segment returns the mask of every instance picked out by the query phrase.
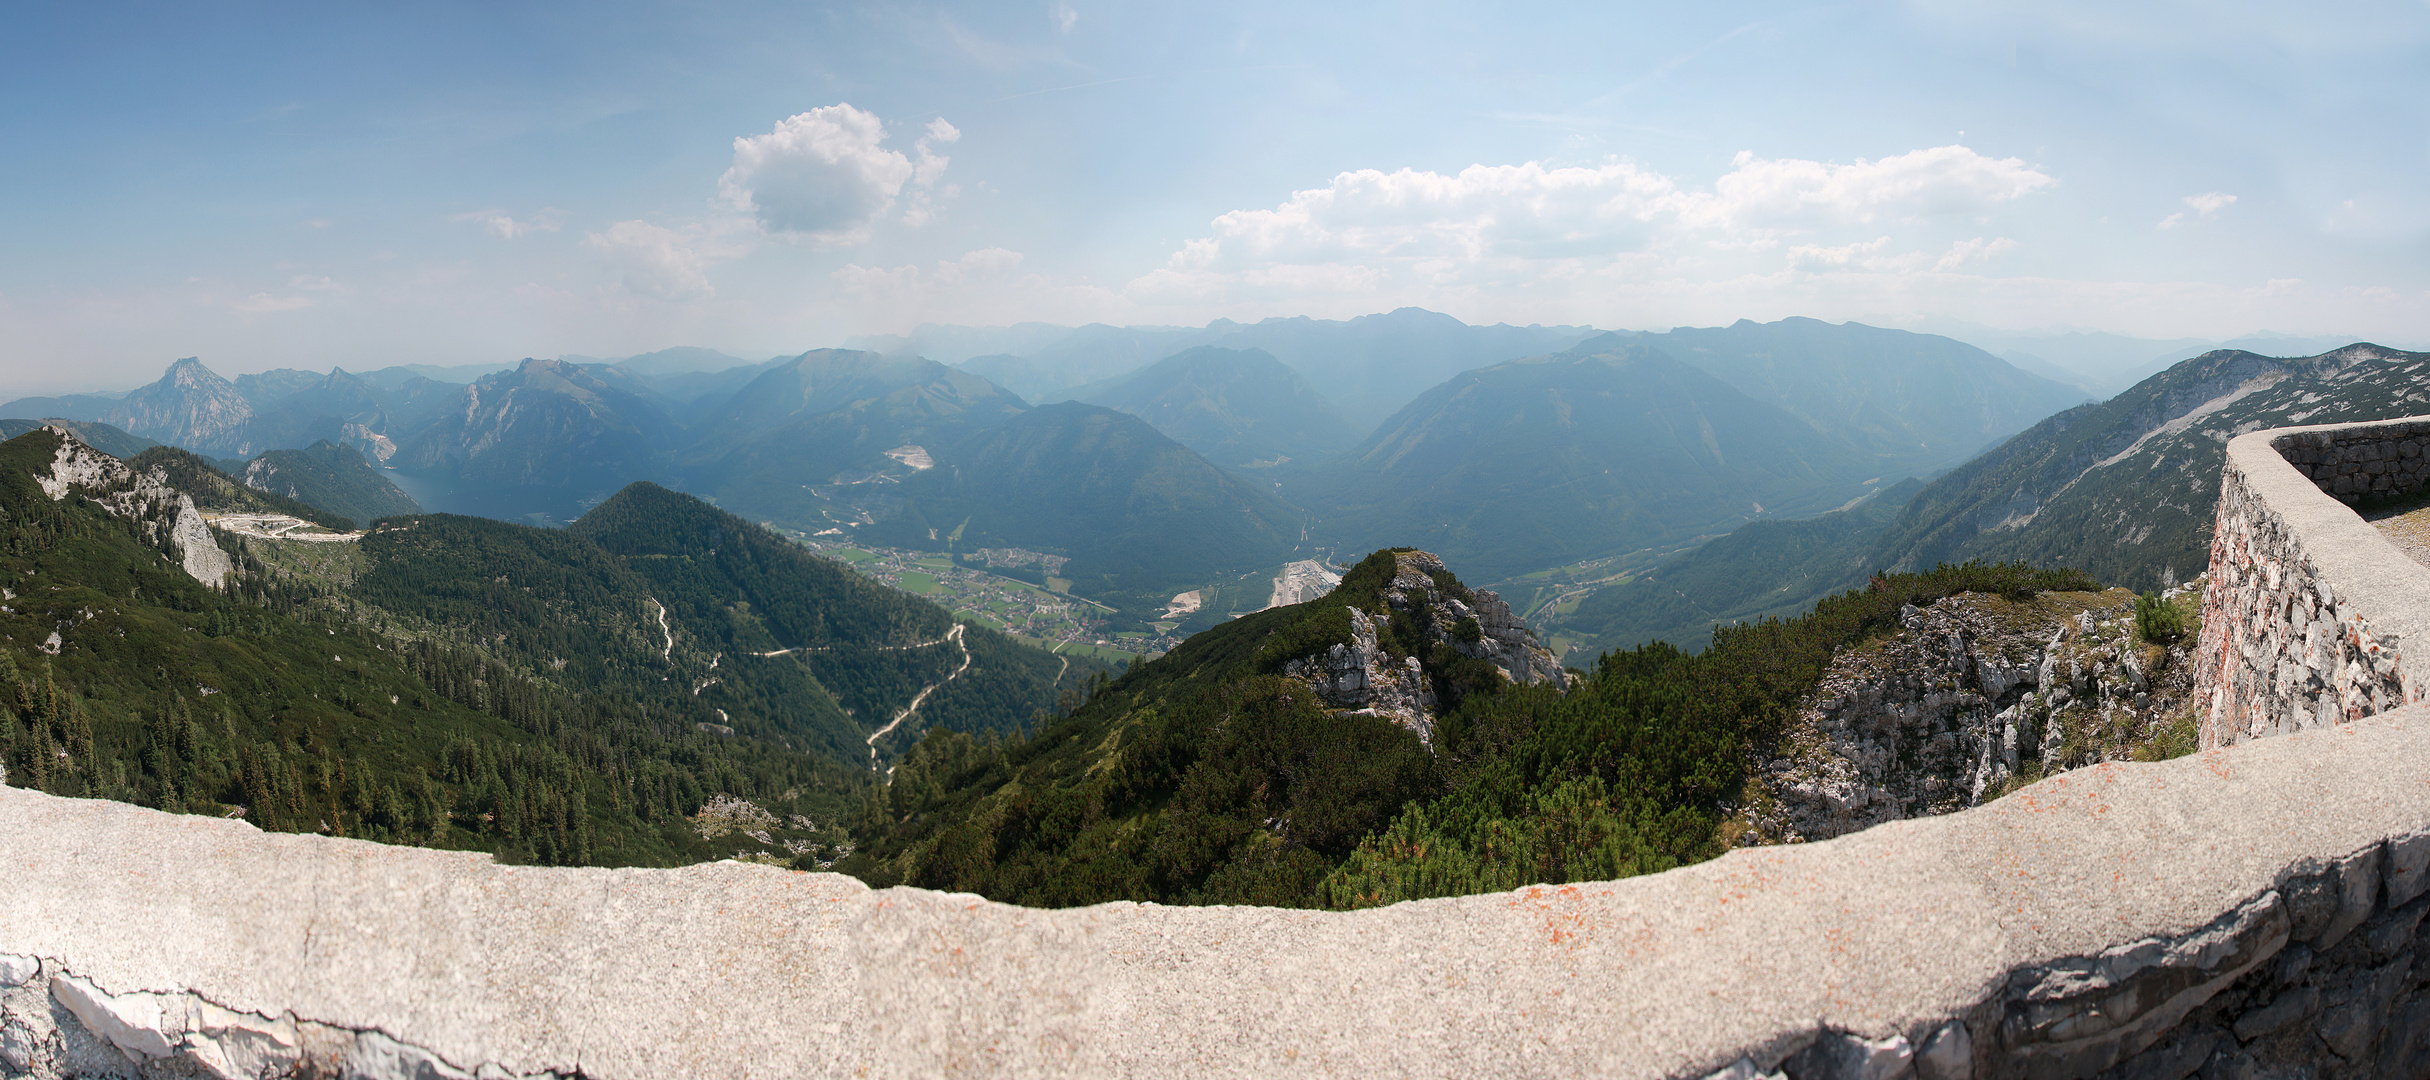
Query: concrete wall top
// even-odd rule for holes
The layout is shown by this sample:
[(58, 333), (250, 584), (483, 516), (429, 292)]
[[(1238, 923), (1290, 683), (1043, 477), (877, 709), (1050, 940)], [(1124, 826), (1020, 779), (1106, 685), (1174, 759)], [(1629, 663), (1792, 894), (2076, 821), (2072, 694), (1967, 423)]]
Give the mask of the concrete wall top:
[(1702, 1076), (1740, 1060), (1766, 1071), (1819, 1045), (1857, 1048), (1896, 1068), (1829, 1075), (2083, 1075), (2134, 1051), (2196, 1003), (2288, 942), (2346, 934), (2351, 909), (2408, 901), (2430, 881), (2430, 715), (2410, 711), (2156, 764), (2106, 764), (2058, 776), (1977, 809), (1806, 845), (1746, 850), (1658, 876), (1339, 912), (1114, 904), (1054, 912), (731, 862), (671, 870), (514, 868), (467, 855), (256, 831), (249, 824), (0, 789), (0, 983), (9, 1025), (42, 1024), (31, 988), (48, 979), (52, 1018), (75, 1015), (137, 1062), (228, 1054), (229, 1031), (277, 1028), (248, 1046), (311, 1055), (345, 1076), (579, 1073), (595, 1078), (1004, 1075), (1205, 1076)]

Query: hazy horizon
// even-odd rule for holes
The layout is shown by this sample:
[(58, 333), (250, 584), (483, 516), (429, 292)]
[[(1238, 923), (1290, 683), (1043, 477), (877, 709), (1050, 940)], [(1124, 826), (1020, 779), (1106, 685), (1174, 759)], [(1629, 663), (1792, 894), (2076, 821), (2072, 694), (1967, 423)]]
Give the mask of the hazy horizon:
[(2420, 165), (2430, 8), (2397, 2), (2321, 12), (2253, 6), (1907, 5), (1676, 10), (1096, 6), (1059, 3), (795, 9), (734, 3), (687, 10), (581, 5), (12, 11), (1, 47), (16, 167), (0, 172), (11, 258), (0, 266), (0, 383), (24, 393), (140, 384), (190, 354), (221, 371), (505, 362), (524, 355), (626, 355), (691, 344), (759, 358), (932, 323), (1184, 324), (1428, 308), (1474, 323), (1694, 326), (1798, 316), (1920, 330), (1954, 320), (2010, 334), (2055, 327), (2156, 339), (2340, 333), (2395, 344), (2430, 340), (2430, 176)]

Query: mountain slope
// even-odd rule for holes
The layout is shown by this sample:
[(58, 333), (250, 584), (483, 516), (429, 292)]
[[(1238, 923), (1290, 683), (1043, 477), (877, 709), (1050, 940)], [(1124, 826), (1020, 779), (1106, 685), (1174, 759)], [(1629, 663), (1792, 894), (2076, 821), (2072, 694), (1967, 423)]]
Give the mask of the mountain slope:
[(198, 359), (190, 357), (173, 362), (160, 380), (133, 391), (102, 410), (94, 419), (150, 439), (207, 454), (241, 455), (249, 451), (248, 429), (255, 409), (236, 386), (205, 367)]
[(1265, 492), (1230, 475), (1133, 416), (1098, 406), (1067, 402), (1029, 410), (966, 438), (937, 456), (936, 465), (902, 480), (902, 508), (862, 530), (873, 541), (923, 549), (1017, 547), (1070, 556), (1064, 573), (1076, 593), (1127, 609), (1152, 606), (1211, 574), (1283, 564), (1301, 536), (1301, 516)]
[(1358, 436), (1350, 421), (1320, 395), (1295, 371), (1260, 349), (1238, 350), (1204, 346), (1177, 353), (1128, 375), (1072, 390), (1071, 398), (1137, 415), (1170, 437), (1220, 465), (1237, 466), (1280, 458), (1314, 459), (1349, 448)]
[(885, 515), (900, 506), (901, 481), (930, 466), (937, 452), (1024, 411), (1026, 404), (983, 378), (924, 360), (841, 350), (818, 350), (763, 373), (699, 425), (682, 472), (687, 488), (714, 494), (721, 503), (749, 516), (815, 531)]
[(0, 758), (10, 783), (197, 812), (242, 812), (259, 827), (496, 852), (515, 861), (671, 864), (742, 852), (781, 861), (849, 848), (841, 828), (901, 741), (931, 727), (1003, 731), (1054, 704), (1059, 676), (1076, 681), (1099, 671), (955, 622), (942, 609), (869, 581), (693, 499), (642, 484), (621, 493), (569, 531), (444, 515), (398, 518), (354, 544), (214, 534), (194, 521), (193, 504), (228, 495), (263, 500), (184, 450), (160, 446), (126, 467), (48, 429), (0, 444), (0, 568), (23, 592), (0, 615)]
[(1423, 394), (1344, 458), (1285, 488), (1285, 495), (1329, 511), (1319, 515), (1324, 538), (1347, 548), (1410, 542), (1436, 550), (1488, 581), (1604, 554), (1674, 544), (1725, 531), (1757, 516), (1831, 507), (1861, 493), (1871, 462), (1859, 450), (1662, 353), (1608, 334), (1560, 354), (1507, 362), (1461, 375)]
[(1817, 430), (1842, 436), (1874, 455), (1880, 465), (1870, 476), (1927, 475), (1965, 460), (1984, 447), (2088, 398), (2082, 391), (2025, 372), (1973, 346), (1942, 337), (1848, 323), (1833, 325), (1805, 317), (1763, 324), (1743, 320), (1723, 328), (1680, 328), (1635, 339), (1712, 375), (1741, 392), (1804, 419)]
[(245, 443), (247, 453), (296, 448), (324, 441), (344, 443), (375, 459), (384, 460), (395, 452), (385, 394), (366, 380), (335, 367), (326, 375), (271, 400), (257, 401), (255, 414), (249, 423)]
[(2109, 400), (2053, 416), (1932, 483), (1913, 499), (1868, 555), (1874, 565), (1904, 569), (1972, 558), (2080, 567), (2106, 581), (2145, 591), (2192, 577), (2208, 563), (2208, 538), (2227, 438), (2246, 431), (2292, 424), (2379, 419), (2430, 412), (2430, 356), (2359, 344), (2312, 357), (2284, 359), (2225, 349), (2187, 360)]
[(535, 512), (567, 518), (632, 481), (656, 474), (682, 432), (635, 376), (614, 367), (527, 358), (515, 371), (488, 375), (455, 393), (451, 407), (400, 441), (392, 466), (417, 473), (433, 487), (414, 493), (426, 505), (516, 517)]
[(1864, 497), (1858, 505), (1803, 519), (1753, 521), (1625, 582), (1591, 592), (1570, 615), (1547, 620), (1547, 627), (1580, 639), (1585, 655), (1661, 640), (1683, 649), (1700, 650), (1709, 644), (1715, 625), (1791, 616), (1809, 610), (1823, 597), (1861, 585), (1876, 568), (1865, 561), (1866, 553), (1924, 484), (1912, 478)]
[(322, 440), (300, 450), (270, 450), (249, 462), (241, 479), (253, 489), (283, 495), (352, 521), (367, 524), (379, 518), (422, 513), (422, 508), (370, 465), (356, 449)]
[(160, 443), (135, 436), (114, 427), (94, 421), (80, 421), (54, 417), (46, 419), (0, 419), (0, 441), (11, 439), (47, 425), (56, 425), (70, 432), (82, 441), (105, 453), (123, 459), (130, 458)]

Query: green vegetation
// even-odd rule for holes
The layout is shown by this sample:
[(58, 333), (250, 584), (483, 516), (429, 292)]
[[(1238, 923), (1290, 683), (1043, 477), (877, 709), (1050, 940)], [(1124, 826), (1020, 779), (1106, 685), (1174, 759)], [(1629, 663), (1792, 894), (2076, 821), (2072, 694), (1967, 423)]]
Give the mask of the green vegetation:
[[(226, 537), (241, 572), (223, 588), (195, 582), (148, 531), (77, 495), (54, 503), (31, 479), (52, 460), (58, 437), (40, 431), (0, 445), (0, 578), (15, 594), (0, 610), (0, 764), (11, 784), (200, 813), (241, 813), (257, 827), (486, 851), (517, 862), (671, 865), (748, 850), (831, 856), (849, 847), (839, 825), (876, 794), (865, 737), (927, 686), (937, 685), (903, 736), (941, 725), (997, 731), (1054, 704), (1065, 661), (983, 630), (965, 630), (966, 669), (943, 610), (881, 586), (704, 503), (645, 484), (626, 490), (564, 532), (444, 515), (398, 518), (354, 546)], [(187, 483), (247, 491), (182, 450), (146, 452)], [(725, 826), (752, 824), (764, 841)]]
[(1861, 493), (1876, 461), (1850, 440), (1759, 401), (1674, 356), (1606, 334), (1559, 355), (1510, 361), (1461, 374), (1419, 396), (1344, 457), (1284, 481), (1283, 496), (1331, 509), (1317, 525), (1324, 537), (1352, 549), (1411, 542), (1488, 581), (1639, 548), (1669, 547), (1725, 532), (1758, 515), (1825, 511)]
[(1712, 648), (1693, 656), (1661, 643), (1607, 655), (1574, 690), (1511, 686), (1463, 667), (1450, 649), (1404, 638), (1414, 619), (1390, 619), (1378, 644), (1395, 657), (1417, 656), (1447, 706), (1429, 754), (1410, 731), (1378, 717), (1328, 711), (1301, 683), (1274, 675), (1288, 661), (1348, 639), (1350, 607), (1375, 610), (1394, 561), (1382, 551), (1356, 566), (1328, 598), (1248, 616), (1196, 635), (1168, 654), (1103, 685), (1044, 728), (997, 740), (937, 732), (907, 754), (885, 796), (854, 829), (865, 845), (843, 868), (877, 885), (905, 883), (968, 891), (1011, 902), (1057, 906), (1115, 900), (1341, 907), (1651, 872), (1717, 855), (1725, 802), (1742, 790), (1749, 748), (1774, 735), (1797, 697), (1816, 682), (1835, 651), (1897, 626), (1903, 608), (1968, 590), (2009, 595), (2098, 588), (2080, 572), (1969, 564), (1918, 574), (1883, 574), (1797, 618), (1718, 628)]
[(2138, 636), (2145, 642), (2164, 646), (2182, 639), (2186, 633), (2186, 616), (2178, 607), (2156, 594), (2146, 593), (2137, 598), (2134, 617)]
[(280, 493), (334, 515), (365, 524), (381, 518), (421, 513), (422, 508), (375, 469), (352, 447), (321, 440), (304, 449), (278, 449), (261, 454), (245, 467), (242, 477), (245, 483), (261, 490)]
[(165, 473), (169, 486), (189, 495), (201, 510), (281, 514), (305, 520), (336, 531), (351, 531), (356, 523), (342, 514), (327, 511), (288, 496), (251, 488), (220, 471), (201, 456), (176, 447), (156, 445), (127, 460), (129, 467), (141, 474), (157, 467)]
[(1136, 417), (1102, 407), (1066, 402), (1025, 411), (937, 452), (940, 466), (903, 479), (901, 510), (859, 530), (860, 540), (919, 550), (1021, 548), (1068, 556), (1062, 589), (1113, 606), (1143, 623), (1175, 593), (1222, 574), (1270, 568), (1287, 561), (1302, 530), (1302, 515), (1261, 489), (1215, 467)]
[(1609, 650), (1660, 639), (1691, 650), (1707, 645), (1711, 626), (1793, 615), (1810, 609), (1821, 598), (1864, 582), (1873, 565), (1865, 561), (1865, 551), (1924, 484), (1911, 478), (1867, 496), (1856, 505), (1806, 519), (1755, 521), (1649, 570), (1637, 578), (1596, 589), (1581, 600), (1570, 614), (1546, 611), (1545, 628), (1580, 636)]

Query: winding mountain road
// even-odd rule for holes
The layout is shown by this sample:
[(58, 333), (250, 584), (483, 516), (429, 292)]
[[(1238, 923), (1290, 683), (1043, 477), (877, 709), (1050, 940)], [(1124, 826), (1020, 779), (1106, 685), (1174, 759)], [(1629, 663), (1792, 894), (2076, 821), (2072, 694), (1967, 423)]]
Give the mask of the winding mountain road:
[(972, 655), (962, 640), (964, 625), (956, 622), (944, 637), (935, 641), (891, 648), (905, 649), (937, 644), (950, 640), (962, 651), (963, 657), (960, 665), (943, 679), (926, 687), (885, 726), (867, 737), (873, 771), (878, 767), (878, 753), (874, 744), (893, 731), (918, 711), (931, 693), (966, 672), (972, 661)]

